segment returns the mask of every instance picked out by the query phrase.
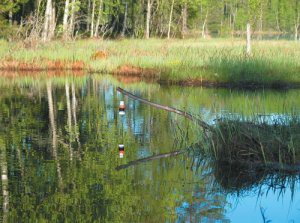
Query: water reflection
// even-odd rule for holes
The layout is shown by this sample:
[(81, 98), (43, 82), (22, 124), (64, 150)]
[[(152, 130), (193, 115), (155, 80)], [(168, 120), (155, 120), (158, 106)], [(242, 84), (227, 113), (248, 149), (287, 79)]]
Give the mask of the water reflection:
[[(197, 143), (199, 131), (189, 121), (175, 115), (160, 111), (124, 97), (115, 90), (119, 83), (113, 79), (97, 77), (81, 77), (79, 78), (56, 78), (38, 82), (34, 81), (14, 82), (1, 85), (0, 104), (0, 129), (2, 209), (1, 216), (4, 222), (32, 221), (117, 222), (243, 222), (250, 220), (262, 222), (261, 210), (265, 210), (266, 217), (274, 222), (282, 222), (299, 219), (300, 198), (298, 173), (285, 175), (252, 170), (212, 163), (200, 154), (188, 153), (186, 149)], [(169, 87), (140, 83), (125, 86), (144, 98), (198, 114), (201, 113), (207, 121), (219, 118), (226, 114), (249, 116), (255, 113), (271, 114), (276, 121), (274, 114), (282, 116), (298, 110), (298, 91), (280, 92), (231, 92), (227, 90)], [(124, 101), (126, 105), (126, 114), (119, 116), (119, 101)], [(124, 144), (126, 151), (123, 160), (119, 158), (119, 144)]]

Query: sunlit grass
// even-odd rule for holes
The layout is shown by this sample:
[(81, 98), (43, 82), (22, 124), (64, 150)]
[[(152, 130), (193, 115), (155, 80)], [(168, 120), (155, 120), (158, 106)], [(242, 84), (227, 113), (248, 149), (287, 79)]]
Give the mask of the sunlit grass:
[[(143, 40), (126, 40), (111, 40), (107, 41), (99, 40), (81, 40), (73, 42), (53, 42), (41, 45), (30, 49), (23, 47), (21, 43), (8, 43), (4, 41), (0, 41), (0, 61), (10, 60), (13, 61), (38, 62), (45, 63), (49, 60), (74, 61), (83, 61), (91, 72), (114, 73), (123, 65), (129, 65), (146, 69), (150, 68), (155, 70), (155, 77), (161, 81), (170, 82), (185, 82), (201, 84), (207, 82), (229, 83), (237, 85), (240, 84), (257, 84), (277, 86), (287, 83), (300, 83), (300, 44), (292, 41), (253, 41), (253, 52), (251, 56), (245, 55), (245, 41), (237, 39), (231, 40), (220, 39), (210, 40), (201, 40), (197, 39), (183, 40), (166, 40), (152, 39), (147, 41)], [(92, 58), (93, 54), (100, 51), (106, 53), (108, 57), (102, 58)]]

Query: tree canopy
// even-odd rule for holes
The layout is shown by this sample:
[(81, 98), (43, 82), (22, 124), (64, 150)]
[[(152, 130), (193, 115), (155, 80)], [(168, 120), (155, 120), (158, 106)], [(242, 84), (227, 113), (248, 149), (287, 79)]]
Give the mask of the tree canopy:
[[(209, 0), (88, 0), (5, 0), (0, 2), (0, 24), (2, 28), (9, 25), (18, 27), (16, 35), (26, 38), (34, 31), (35, 35), (42, 36), (46, 40), (54, 38), (95, 37), (113, 37), (124, 36), (140, 38), (149, 36), (154, 37), (194, 37), (227, 36), (240, 35), (246, 28), (246, 22), (251, 22), (255, 34), (259, 36), (266, 34), (275, 34), (298, 38), (300, 15), (300, 0), (223, 0), (219, 1)], [(0, 35), (7, 36), (3, 31)]]

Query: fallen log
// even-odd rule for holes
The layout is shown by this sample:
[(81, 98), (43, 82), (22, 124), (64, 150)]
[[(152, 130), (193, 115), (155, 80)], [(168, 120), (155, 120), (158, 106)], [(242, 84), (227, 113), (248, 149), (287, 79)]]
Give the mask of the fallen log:
[(155, 103), (139, 97), (119, 87), (117, 87), (117, 91), (133, 99), (149, 105), (156, 108), (168, 111), (168, 112), (172, 112), (185, 117), (192, 121), (194, 121), (204, 129), (207, 130), (212, 130), (212, 127), (210, 126), (205, 122), (189, 113), (178, 109), (163, 105)]

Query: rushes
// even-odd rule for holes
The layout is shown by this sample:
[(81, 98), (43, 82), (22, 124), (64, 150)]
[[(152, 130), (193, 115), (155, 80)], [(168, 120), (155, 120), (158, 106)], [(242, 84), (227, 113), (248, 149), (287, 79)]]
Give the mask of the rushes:
[(211, 138), (210, 144), (211, 144), (212, 155), (215, 160), (228, 162), (251, 163), (262, 164), (267, 165), (275, 163), (281, 165), (300, 165), (300, 124), (299, 119), (295, 117), (290, 120), (282, 120), (279, 122), (270, 124), (260, 120), (244, 121), (246, 120), (229, 120), (225, 118), (218, 120), (210, 136)]

